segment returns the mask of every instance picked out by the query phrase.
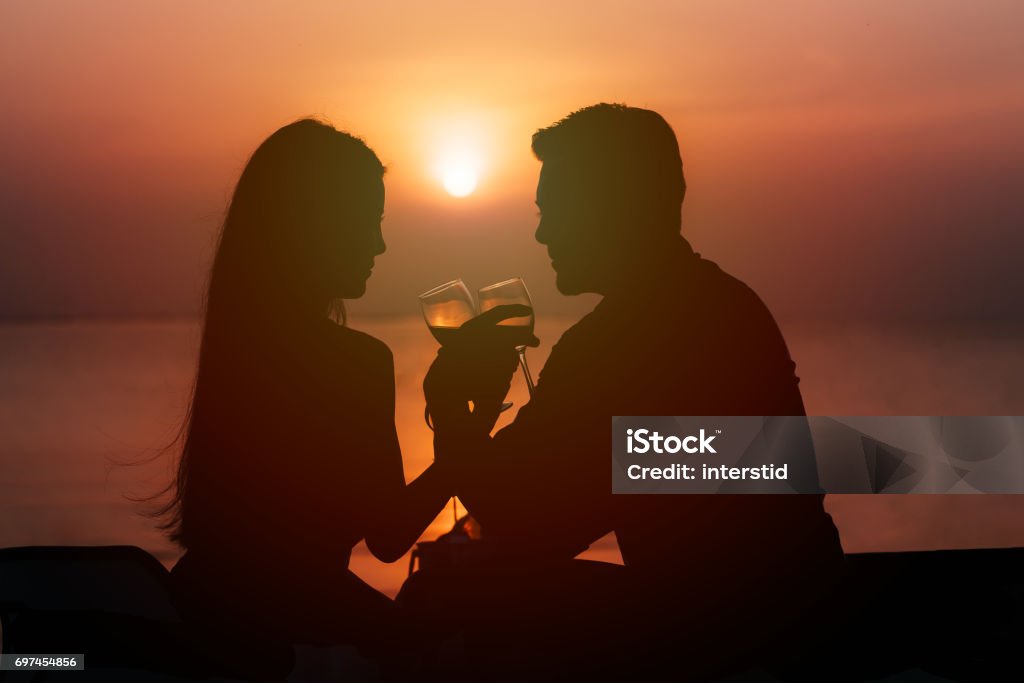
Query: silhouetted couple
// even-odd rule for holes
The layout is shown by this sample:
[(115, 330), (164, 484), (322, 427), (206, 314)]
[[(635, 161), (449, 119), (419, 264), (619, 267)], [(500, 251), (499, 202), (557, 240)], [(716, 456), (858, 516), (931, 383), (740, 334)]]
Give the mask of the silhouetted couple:
[[(480, 679), (517, 671), (535, 677), (663, 664), (671, 653), (674, 679), (737, 666), (812, 628), (842, 555), (835, 529), (818, 495), (611, 495), (611, 417), (617, 415), (803, 415), (804, 410), (792, 361), (772, 316), (752, 290), (694, 252), (679, 230), (685, 187), (677, 141), (667, 122), (651, 111), (603, 103), (581, 110), (533, 136), (533, 151), (542, 164), (536, 199), (542, 214), (535, 238), (547, 247), (561, 293), (596, 292), (604, 299), (555, 344), (532, 397), (509, 426), (491, 435), (515, 368), (516, 352), (487, 333), (500, 314), (469, 324), (458, 342), (442, 347), (423, 384), (435, 434), (435, 463), (406, 485), (394, 423), (394, 374), (391, 353), (382, 342), (345, 326), (335, 301), (362, 296), (375, 257), (385, 252), (380, 227), (384, 203), (383, 166), (362, 141), (316, 121), (302, 120), (276, 131), (252, 156), (232, 198), (211, 275), (198, 371), (173, 504), (172, 536), (188, 550), (173, 571), (184, 616), (207, 623), (246, 624), (284, 642), (353, 643), (369, 656), (434, 673), (454, 670)], [(352, 547), (364, 538), (374, 556), (389, 563), (403, 555), (453, 495), (458, 495), (483, 528), (488, 559), (447, 572), (422, 571), (408, 582), (397, 605), (346, 570)], [(573, 560), (588, 545), (614, 530), (626, 566)]]

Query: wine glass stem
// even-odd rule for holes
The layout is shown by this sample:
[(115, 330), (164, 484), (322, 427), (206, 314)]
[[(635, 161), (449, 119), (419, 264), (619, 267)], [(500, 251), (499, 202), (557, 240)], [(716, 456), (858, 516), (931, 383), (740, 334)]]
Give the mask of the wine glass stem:
[(531, 399), (533, 398), (535, 389), (533, 379), (528, 366), (526, 358), (526, 346), (519, 346), (515, 348), (518, 353), (520, 365), (523, 372), (524, 378), (528, 389), (528, 393)]

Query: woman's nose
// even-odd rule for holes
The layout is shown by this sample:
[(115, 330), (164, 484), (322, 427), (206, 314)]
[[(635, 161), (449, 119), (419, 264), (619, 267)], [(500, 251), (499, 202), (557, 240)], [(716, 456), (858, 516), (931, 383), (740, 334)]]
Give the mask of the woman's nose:
[(535, 232), (535, 240), (542, 245), (546, 245), (548, 237), (548, 232), (545, 228), (545, 223), (542, 217), (538, 222), (537, 228)]

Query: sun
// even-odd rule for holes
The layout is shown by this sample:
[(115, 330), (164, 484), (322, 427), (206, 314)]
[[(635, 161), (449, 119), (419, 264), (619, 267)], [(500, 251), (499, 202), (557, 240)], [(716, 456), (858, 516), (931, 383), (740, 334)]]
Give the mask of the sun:
[(437, 136), (433, 155), (432, 176), (450, 197), (465, 198), (478, 191), (484, 178), (487, 165), (486, 140), (469, 125), (460, 125), (456, 129)]
[(475, 169), (468, 163), (451, 163), (443, 168), (441, 172), (442, 183), (446, 191), (454, 197), (465, 197), (473, 193), (478, 183), (478, 175)]

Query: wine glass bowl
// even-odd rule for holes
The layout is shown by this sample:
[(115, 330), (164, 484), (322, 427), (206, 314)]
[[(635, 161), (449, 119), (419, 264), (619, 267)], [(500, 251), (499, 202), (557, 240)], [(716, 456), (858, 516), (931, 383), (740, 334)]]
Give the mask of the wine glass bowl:
[(517, 304), (530, 307), (530, 314), (523, 316), (504, 319), (497, 324), (501, 328), (514, 328), (508, 331), (516, 346), (525, 346), (527, 340), (532, 336), (534, 328), (534, 317), (531, 298), (525, 284), (521, 278), (513, 278), (481, 288), (478, 292), (481, 314), (499, 306)]
[(461, 279), (456, 279), (433, 288), (419, 295), (422, 312), (427, 325), (434, 337), (442, 345), (450, 341), (453, 334), (461, 325), (477, 315), (476, 306), (468, 289)]
[(528, 315), (504, 319), (497, 324), (499, 330), (508, 330), (510, 342), (514, 344), (519, 356), (520, 363), (530, 396), (534, 394), (534, 383), (527, 364), (525, 354), (526, 344), (533, 335), (535, 319), (530, 295), (522, 278), (516, 277), (481, 288), (478, 292), (481, 313), (503, 305), (517, 304), (529, 307), (530, 311)]

